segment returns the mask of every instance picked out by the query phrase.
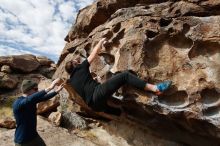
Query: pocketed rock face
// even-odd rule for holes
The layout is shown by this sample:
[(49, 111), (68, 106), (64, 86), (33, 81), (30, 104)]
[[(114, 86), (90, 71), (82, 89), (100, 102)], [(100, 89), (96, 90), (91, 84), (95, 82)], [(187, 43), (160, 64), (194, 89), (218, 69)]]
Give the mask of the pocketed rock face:
[(130, 70), (134, 72), (141, 78), (146, 80), (151, 83), (157, 83), (166, 80), (173, 80), (173, 87), (162, 96), (158, 97), (151, 93), (147, 93), (126, 87), (123, 93), (125, 98), (120, 104), (127, 115), (127, 119), (137, 124), (141, 124), (143, 128), (148, 127), (152, 129), (158, 135), (184, 144), (195, 145), (219, 145), (220, 141), (220, 113), (220, 30), (220, 1), (216, 0), (192, 0), (172, 1), (164, 0), (159, 2), (154, 0), (148, 1), (140, 0), (132, 1), (124, 0), (123, 2), (115, 0), (114, 1), (99, 0), (79, 12), (76, 22), (65, 39), (67, 42), (58, 62), (59, 66), (54, 76), (67, 78), (64, 68), (65, 62), (83, 55), (87, 57), (96, 43), (103, 37), (109, 38), (109, 42), (105, 45), (105, 49), (91, 65), (91, 71), (95, 74), (101, 77), (102, 81), (105, 81), (110, 72), (114, 73), (119, 71)]

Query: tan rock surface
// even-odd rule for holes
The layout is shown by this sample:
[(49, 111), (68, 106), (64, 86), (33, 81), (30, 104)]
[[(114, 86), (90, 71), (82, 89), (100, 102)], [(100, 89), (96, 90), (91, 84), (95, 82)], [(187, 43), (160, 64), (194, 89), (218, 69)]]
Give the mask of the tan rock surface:
[(0, 88), (7, 89), (12, 89), (16, 88), (16, 87), (18, 83), (18, 79), (14, 76), (0, 72)]
[(15, 120), (11, 118), (3, 118), (5, 119), (0, 119), (0, 128), (14, 129), (16, 126)]
[(55, 62), (53, 61), (48, 58), (44, 56), (37, 56), (36, 58), (41, 65), (49, 66), (53, 63)]
[[(38, 114), (42, 114), (48, 112), (50, 112), (55, 109), (59, 106), (59, 95), (58, 95), (54, 97), (49, 100), (42, 102), (38, 103), (37, 106), (37, 112)], [(38, 85), (38, 89), (40, 90), (43, 90), (49, 87), (52, 82), (52, 80), (48, 79), (44, 79), (40, 80), (40, 81)]]
[(119, 104), (124, 110), (130, 121), (140, 124), (144, 127), (149, 127), (158, 133), (163, 137), (189, 145), (218, 145), (220, 142), (219, 132), (220, 126), (220, 116), (219, 112), (220, 106), (220, 43), (220, 16), (220, 4), (218, 0), (209, 1), (211, 0), (154, 1), (118, 0), (113, 1), (99, 0), (79, 12), (75, 25), (73, 25), (66, 38), (67, 43), (62, 53), (58, 62), (58, 68), (54, 76), (67, 78), (64, 68), (66, 62), (77, 57), (81, 54), (88, 57), (97, 41), (106, 36), (110, 41), (105, 45), (106, 51), (100, 54), (98, 58), (91, 64), (91, 71), (101, 77), (102, 81), (106, 80), (106, 76), (111, 72), (116, 72), (126, 70), (131, 70), (136, 73), (139, 77), (151, 83), (157, 83), (164, 80), (172, 80), (173, 84), (172, 88), (162, 96), (158, 97), (150, 93), (141, 92), (130, 88), (125, 88), (123, 95), (130, 98)]
[(11, 73), (11, 69), (10, 66), (6, 65), (3, 65), (1, 68), (1, 72), (7, 73)]
[(49, 116), (48, 118), (50, 122), (52, 122), (54, 125), (59, 126), (60, 126), (61, 122), (62, 114), (59, 112), (52, 112)]
[(8, 65), (14, 69), (27, 73), (31, 72), (37, 69), (40, 65), (35, 56), (34, 55), (26, 54), (24, 55), (17, 55), (6, 57), (0, 57), (1, 58), (0, 61), (0, 65), (3, 64), (4, 64)]
[[(155, 146), (155, 144), (162, 146), (182, 146), (175, 143), (168, 141), (162, 139), (158, 137), (150, 136), (148, 132), (146, 131), (142, 131), (141, 129), (133, 127), (132, 125), (128, 126), (129, 125), (110, 123), (112, 124), (107, 124), (102, 127), (92, 126), (93, 128), (89, 130), (86, 130), (82, 131), (76, 130), (71, 133), (70, 133), (65, 129), (59, 127), (55, 127), (51, 124), (44, 120), (40, 117), (38, 117), (38, 124), (37, 128), (40, 135), (44, 140), (47, 145), (48, 146), (105, 146), (140, 146)], [(3, 146), (14, 146), (13, 140), (14, 134), (14, 130), (7, 130), (7, 131), (0, 129), (0, 145)], [(135, 138), (137, 135), (138, 139)]]

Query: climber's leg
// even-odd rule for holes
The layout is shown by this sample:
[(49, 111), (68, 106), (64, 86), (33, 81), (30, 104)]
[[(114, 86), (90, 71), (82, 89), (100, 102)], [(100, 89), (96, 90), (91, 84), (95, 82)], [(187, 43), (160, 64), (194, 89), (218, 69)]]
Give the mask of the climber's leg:
[(15, 143), (15, 146), (46, 146), (45, 142), (44, 141), (40, 136), (36, 136), (35, 138), (30, 141), (26, 143), (22, 144)]
[(146, 82), (138, 78), (134, 75), (127, 71), (120, 73), (114, 76), (113, 77), (102, 84), (98, 85), (95, 89), (93, 96), (93, 99), (91, 104), (93, 109), (98, 109), (96, 108), (102, 109), (106, 107), (107, 103), (107, 99), (111, 97), (114, 92), (115, 92), (121, 87), (126, 84), (133, 86), (142, 90), (144, 90), (145, 86), (146, 86)]
[(108, 96), (110, 96), (115, 92), (121, 87), (124, 85), (129, 85), (135, 87), (139, 89), (144, 90), (146, 86), (146, 82), (138, 78), (134, 75), (127, 71), (120, 73), (114, 76), (102, 84), (98, 85), (95, 91), (94, 97), (99, 96), (105, 96), (102, 98), (108, 98)]
[[(149, 84), (127, 71), (126, 71), (116, 75), (102, 84), (98, 85), (95, 89), (93, 96), (93, 105), (97, 105), (96, 107), (102, 105), (106, 105), (106, 102), (108, 98), (122, 86), (126, 84), (137, 88), (143, 90), (147, 90), (155, 92), (159, 92), (158, 91), (162, 92), (166, 89), (169, 88), (170, 84), (164, 88), (160, 88), (160, 89), (155, 85)], [(164, 90), (159, 90), (162, 89)], [(162, 82), (161, 84), (163, 84)]]
[(118, 90), (121, 86), (126, 85), (128, 85), (137, 88), (141, 90), (149, 91), (158, 92), (158, 90), (162, 92), (167, 89), (171, 82), (170, 81), (166, 81), (161, 83), (157, 85), (155, 85), (147, 83), (128, 71), (124, 71), (124, 72), (118, 74), (114, 76), (110, 79), (108, 80), (104, 83), (100, 85), (99, 85), (98, 89), (101, 90), (103, 96), (110, 95), (111, 95)]

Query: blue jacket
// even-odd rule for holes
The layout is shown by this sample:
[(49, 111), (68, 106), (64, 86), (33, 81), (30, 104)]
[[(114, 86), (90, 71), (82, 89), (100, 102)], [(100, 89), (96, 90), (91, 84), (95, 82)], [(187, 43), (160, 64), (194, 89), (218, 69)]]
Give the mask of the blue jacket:
[(37, 92), (27, 97), (22, 97), (24, 96), (19, 97), (13, 104), (13, 110), (14, 116), (16, 120), (16, 125), (17, 125), (15, 133), (15, 140), (14, 138), (15, 143), (21, 144), (24, 143), (28, 142), (35, 138), (38, 134), (36, 128), (37, 123), (37, 119), (36, 114), (37, 116), (37, 111), (36, 104), (43, 101), (47, 100), (53, 97), (57, 94), (56, 92), (52, 92), (48, 94), (43, 90), (41, 91)]

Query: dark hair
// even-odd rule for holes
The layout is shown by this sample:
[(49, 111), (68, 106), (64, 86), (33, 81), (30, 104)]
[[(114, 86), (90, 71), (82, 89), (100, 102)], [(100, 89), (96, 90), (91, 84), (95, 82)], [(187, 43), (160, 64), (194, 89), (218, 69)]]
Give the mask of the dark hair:
[(68, 74), (71, 74), (73, 70), (79, 63), (77, 61), (73, 60), (74, 61), (68, 61), (65, 66), (65, 69)]

